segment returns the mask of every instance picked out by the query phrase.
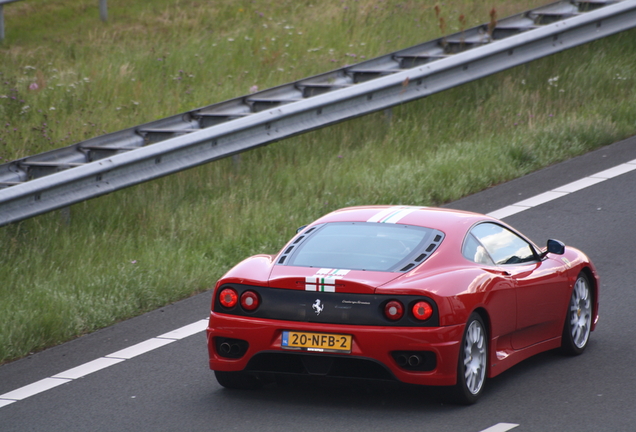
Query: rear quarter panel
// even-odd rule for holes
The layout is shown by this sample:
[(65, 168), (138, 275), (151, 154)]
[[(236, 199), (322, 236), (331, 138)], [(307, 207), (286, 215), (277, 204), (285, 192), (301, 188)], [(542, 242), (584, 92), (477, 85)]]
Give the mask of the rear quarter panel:
[(440, 318), (440, 326), (464, 325), (471, 313), (477, 309), (481, 309), (489, 327), (490, 338), (510, 333), (515, 330), (516, 315), (515, 306), (516, 302), (515, 291), (510, 279), (500, 274), (487, 271), (476, 266), (470, 267), (446, 268), (443, 273), (420, 275), (406, 275), (378, 289), (378, 293), (414, 294), (419, 293), (429, 296), (435, 300), (438, 306)]

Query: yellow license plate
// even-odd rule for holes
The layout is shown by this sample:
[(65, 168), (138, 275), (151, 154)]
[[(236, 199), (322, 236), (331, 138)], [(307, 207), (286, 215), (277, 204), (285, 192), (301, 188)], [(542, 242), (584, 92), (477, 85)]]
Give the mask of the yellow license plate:
[(288, 349), (297, 349), (309, 351), (324, 352), (334, 351), (337, 352), (351, 352), (352, 336), (343, 334), (332, 334), (305, 332), (289, 331), (283, 331), (281, 346)]

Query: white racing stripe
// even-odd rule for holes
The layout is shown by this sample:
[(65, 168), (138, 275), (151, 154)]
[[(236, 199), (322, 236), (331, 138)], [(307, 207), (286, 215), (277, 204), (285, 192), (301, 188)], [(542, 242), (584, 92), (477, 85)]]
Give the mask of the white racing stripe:
[(389, 215), (393, 215), (403, 210), (409, 208), (406, 206), (393, 206), (379, 212), (366, 221), (369, 222), (373, 222), (371, 223), (379, 222), (384, 219)]
[(383, 223), (396, 224), (403, 218), (414, 211), (415, 211), (424, 207), (402, 206), (393, 206), (379, 212), (371, 218), (366, 221), (368, 222)]
[[(202, 331), (207, 327), (208, 319), (198, 321), (92, 361), (1, 395), (0, 396), (0, 408), (85, 376), (92, 373), (122, 362)], [(636, 159), (628, 162), (524, 200), (487, 214), (499, 220), (591, 186), (611, 178), (636, 170)], [(380, 212), (371, 218), (368, 222), (378, 222), (393, 223), (420, 207), (395, 206)], [(507, 423), (500, 423), (481, 432), (505, 432), (519, 425)]]

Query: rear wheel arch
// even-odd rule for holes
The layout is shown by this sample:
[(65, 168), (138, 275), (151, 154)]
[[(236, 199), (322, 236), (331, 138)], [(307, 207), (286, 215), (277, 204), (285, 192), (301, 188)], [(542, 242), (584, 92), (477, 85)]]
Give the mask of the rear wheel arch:
[(488, 376), (490, 343), (488, 325), (483, 317), (488, 315), (483, 309), (476, 309), (469, 315), (462, 336), (457, 362), (457, 380), (455, 385), (447, 389), (451, 402), (464, 405), (474, 404), (483, 392), (485, 382)]
[(487, 376), (490, 377), (491, 361), (491, 354), (494, 349), (494, 345), (492, 343), (492, 330), (490, 316), (485, 308), (479, 307), (472, 312), (477, 313), (481, 318), (484, 323), (488, 342), (487, 364)]
[(481, 307), (477, 308), (472, 312), (479, 314), (483, 321), (486, 327), (488, 333), (489, 338), (491, 334), (491, 328), (490, 317), (488, 313), (485, 308)]

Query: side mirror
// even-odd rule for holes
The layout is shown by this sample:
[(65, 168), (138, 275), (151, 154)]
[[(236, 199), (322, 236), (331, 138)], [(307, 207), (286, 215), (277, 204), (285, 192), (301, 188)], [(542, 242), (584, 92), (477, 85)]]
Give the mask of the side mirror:
[(549, 253), (560, 255), (563, 255), (565, 251), (565, 247), (564, 243), (558, 240), (552, 239), (548, 239), (547, 244), (546, 254)]

